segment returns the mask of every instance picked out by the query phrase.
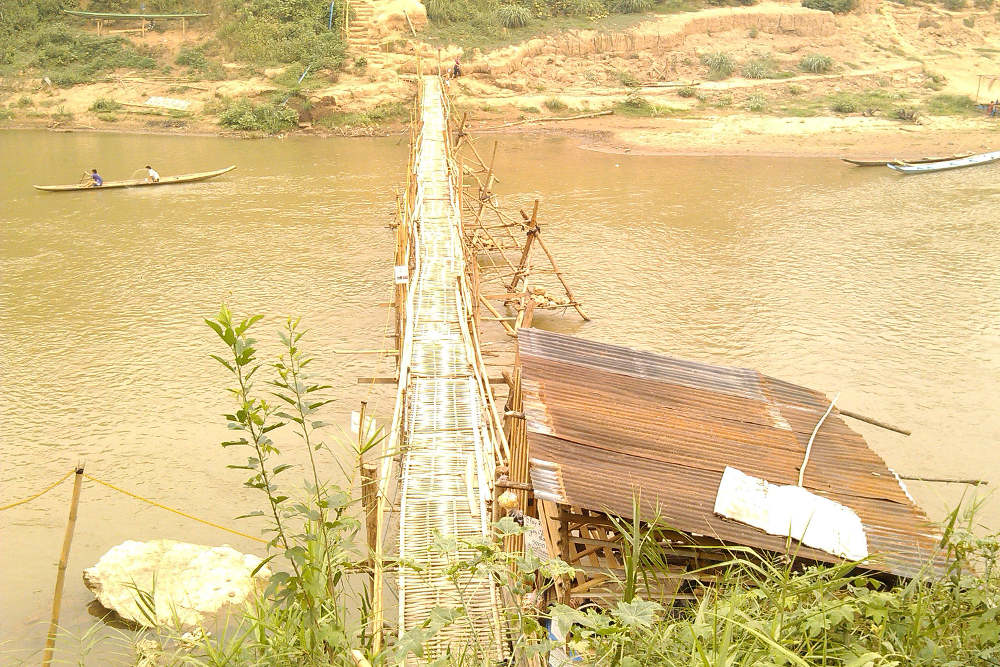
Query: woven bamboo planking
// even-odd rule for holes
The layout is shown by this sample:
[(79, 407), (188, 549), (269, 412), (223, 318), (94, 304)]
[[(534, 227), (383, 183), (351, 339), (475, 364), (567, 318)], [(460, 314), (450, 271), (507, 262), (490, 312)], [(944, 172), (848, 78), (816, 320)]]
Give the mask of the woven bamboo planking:
[[(400, 411), (399, 442), (403, 451), (399, 544), (399, 561), (416, 565), (399, 569), (399, 620), (401, 632), (420, 626), (434, 607), (465, 607), (466, 615), (462, 621), (447, 627), (426, 643), (423, 659), (430, 661), (447, 653), (471, 651), (485, 660), (500, 658), (503, 652), (498, 605), (498, 592), (488, 575), (460, 572), (457, 582), (448, 569), (457, 562), (474, 560), (477, 550), (463, 544), (489, 536), (491, 528), (486, 500), (491, 497), (497, 444), (489, 425), (489, 398), (468, 322), (471, 304), (465, 279), (460, 210), (448, 140), (447, 106), (438, 78), (423, 79), (419, 123), (420, 129), (413, 160), (414, 200), (411, 223), (416, 251), (416, 267), (410, 278), (407, 315), (399, 375), (406, 408)], [(442, 550), (438, 536), (458, 542)]]

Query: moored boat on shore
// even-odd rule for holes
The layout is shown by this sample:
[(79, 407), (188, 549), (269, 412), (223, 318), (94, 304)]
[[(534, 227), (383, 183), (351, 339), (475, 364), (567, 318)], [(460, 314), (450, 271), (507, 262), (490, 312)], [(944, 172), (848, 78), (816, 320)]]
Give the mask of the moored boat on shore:
[(919, 164), (905, 163), (901, 164), (891, 163), (886, 166), (896, 171), (907, 174), (933, 172), (981, 165), (1000, 160), (1000, 150), (961, 158), (926, 164)]

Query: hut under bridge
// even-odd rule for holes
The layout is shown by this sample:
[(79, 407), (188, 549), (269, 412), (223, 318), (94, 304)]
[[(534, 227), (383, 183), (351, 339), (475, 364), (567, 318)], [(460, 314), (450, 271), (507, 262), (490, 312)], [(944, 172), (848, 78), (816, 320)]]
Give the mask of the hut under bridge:
[[(516, 494), (521, 512), (539, 519), (547, 553), (577, 567), (575, 577), (556, 582), (555, 597), (564, 604), (612, 604), (620, 595), (625, 573), (623, 524), (636, 519), (666, 527), (657, 533), (666, 565), (641, 595), (667, 603), (694, 598), (714, 580), (711, 564), (731, 560), (734, 545), (785, 555), (804, 562), (836, 563), (864, 558), (863, 567), (884, 578), (909, 577), (944, 566), (939, 532), (909, 494), (901, 480), (847, 423), (824, 394), (749, 370), (687, 361), (530, 328), (517, 331), (518, 358), (506, 411), (511, 460), (497, 482), (498, 492), (505, 488)], [(508, 538), (508, 549), (523, 548), (519, 537)]]

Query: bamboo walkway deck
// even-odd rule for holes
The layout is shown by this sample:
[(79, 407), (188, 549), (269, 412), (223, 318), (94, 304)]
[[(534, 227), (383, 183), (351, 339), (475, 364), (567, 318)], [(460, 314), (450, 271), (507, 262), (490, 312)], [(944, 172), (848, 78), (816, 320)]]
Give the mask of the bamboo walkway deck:
[(448, 627), (425, 644), (424, 659), (431, 660), (448, 652), (478, 653), (483, 659), (502, 655), (497, 592), (488, 575), (450, 574), (448, 569), (458, 561), (475, 559), (476, 550), (462, 544), (491, 534), (486, 500), (490, 497), (495, 468), (495, 436), (490, 427), (490, 399), (469, 318), (472, 305), (466, 280), (457, 177), (450, 153), (446, 102), (438, 77), (426, 77), (423, 82), (412, 177), (416, 184), (410, 221), (416, 258), (407, 294), (406, 320), (400, 367), (399, 443), (402, 451), (399, 550), (401, 565), (399, 577), (399, 616), (401, 632), (419, 626), (435, 607), (464, 607), (468, 615), (463, 621)]

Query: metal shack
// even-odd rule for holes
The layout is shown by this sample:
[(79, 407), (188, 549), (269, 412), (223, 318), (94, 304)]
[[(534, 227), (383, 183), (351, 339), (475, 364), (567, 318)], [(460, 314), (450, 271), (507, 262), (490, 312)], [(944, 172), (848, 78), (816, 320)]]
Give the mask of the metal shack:
[[(657, 521), (668, 528), (658, 536), (669, 567), (645, 594), (665, 601), (694, 598), (712, 575), (691, 571), (732, 557), (727, 548), (738, 545), (791, 556), (806, 562), (843, 562), (839, 555), (716, 513), (716, 502), (727, 466), (774, 486), (784, 485), (857, 515), (869, 555), (863, 567), (888, 576), (912, 577), (929, 566), (935, 570), (943, 564), (936, 548), (940, 535), (897, 477), (834, 408), (824, 420), (832, 401), (821, 393), (748, 370), (687, 361), (534, 329), (518, 331), (519, 366), (507, 412), (511, 451), (509, 488), (515, 488), (525, 509), (530, 488), (549, 553), (578, 567), (576, 578), (557, 584), (557, 597), (575, 606), (587, 602), (607, 603), (620, 593), (619, 581), (624, 574), (621, 531), (609, 515), (632, 519), (637, 505), (640, 521)], [(819, 422), (800, 486), (800, 473), (811, 436)]]

